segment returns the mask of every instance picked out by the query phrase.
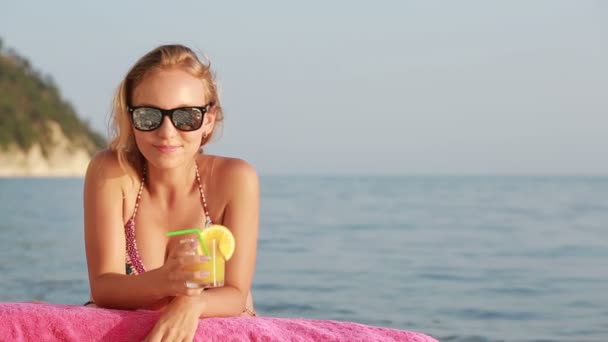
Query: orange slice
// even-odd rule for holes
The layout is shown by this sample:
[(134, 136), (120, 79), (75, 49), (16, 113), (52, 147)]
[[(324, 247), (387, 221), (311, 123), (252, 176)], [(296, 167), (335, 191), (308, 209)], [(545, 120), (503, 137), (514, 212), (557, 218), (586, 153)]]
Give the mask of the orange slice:
[(220, 252), (224, 255), (225, 260), (229, 260), (232, 256), (235, 250), (235, 239), (233, 235), (229, 229), (223, 225), (213, 224), (206, 228), (201, 231), (203, 239), (204, 239), (210, 251), (212, 247), (212, 241), (216, 239)]

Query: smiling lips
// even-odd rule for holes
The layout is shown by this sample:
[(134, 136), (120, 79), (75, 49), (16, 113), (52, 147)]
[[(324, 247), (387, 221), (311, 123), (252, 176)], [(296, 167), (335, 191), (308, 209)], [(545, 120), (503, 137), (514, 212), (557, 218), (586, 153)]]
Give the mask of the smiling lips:
[(177, 151), (181, 146), (177, 145), (153, 145), (156, 149), (163, 153), (169, 153)]

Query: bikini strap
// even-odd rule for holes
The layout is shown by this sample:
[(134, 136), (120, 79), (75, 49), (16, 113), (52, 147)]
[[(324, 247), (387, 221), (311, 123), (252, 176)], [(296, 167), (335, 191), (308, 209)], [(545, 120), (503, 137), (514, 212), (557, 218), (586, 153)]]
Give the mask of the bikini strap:
[(203, 226), (207, 227), (211, 225), (212, 223), (208, 210), (206, 198), (203, 190), (199, 172), (198, 166), (195, 162), (195, 168), (196, 176), (198, 183), (199, 190), (204, 211), (205, 217), (205, 225)]
[(141, 181), (136, 200), (134, 211), (132, 217), (134, 220), (139, 206), (139, 204), (143, 190), (144, 182), (145, 182), (146, 174), (147, 168), (146, 170), (146, 165), (144, 164), (142, 172), (142, 177)]

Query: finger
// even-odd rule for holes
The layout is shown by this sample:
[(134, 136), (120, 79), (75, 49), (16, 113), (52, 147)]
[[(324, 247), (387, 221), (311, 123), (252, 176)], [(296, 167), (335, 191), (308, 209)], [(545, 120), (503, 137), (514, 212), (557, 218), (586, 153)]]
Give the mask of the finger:
[(196, 255), (198, 243), (195, 239), (182, 239), (179, 243), (174, 246), (169, 252), (168, 259), (177, 259), (182, 256), (187, 255)]
[(181, 279), (173, 281), (173, 286), (171, 286), (179, 292), (183, 292), (189, 289), (199, 289), (205, 283), (204, 278), (209, 276), (209, 272), (182, 272), (179, 277)]
[(162, 340), (162, 336), (163, 335), (159, 334), (158, 328), (155, 326), (153, 329), (144, 340), (146, 342), (161, 342)]
[(199, 264), (208, 262), (212, 259), (208, 256), (200, 255), (187, 255), (183, 256), (179, 256), (177, 259), (178, 264), (183, 267), (190, 266), (198, 265)]
[(186, 287), (186, 283), (196, 283), (200, 284), (204, 282), (204, 279), (208, 278), (210, 274), (208, 271), (202, 271), (194, 269), (192, 270), (186, 270), (182, 268), (180, 269), (174, 269), (168, 273), (167, 278), (172, 285), (171, 286), (175, 291), (182, 287)]
[(204, 291), (205, 290), (204, 288), (190, 289), (188, 287), (184, 293), (185, 296), (193, 297), (201, 295)]
[(178, 339), (177, 338), (177, 331), (176, 333), (175, 329), (168, 329), (170, 330), (166, 332), (162, 340), (162, 342), (172, 342), (180, 340)]
[(185, 294), (188, 289), (200, 289), (203, 283), (204, 283), (202, 277), (208, 277), (208, 272), (181, 272), (175, 275), (177, 279), (173, 280), (171, 286), (175, 291), (177, 293), (181, 294), (181, 293)]
[(195, 282), (199, 283), (203, 281), (203, 279), (208, 277), (210, 273), (207, 271), (200, 271), (190, 272), (184, 271), (186, 272), (182, 272), (182, 276), (183, 281), (194, 282)]
[(201, 294), (205, 289), (201, 284), (200, 280), (194, 279), (193, 280), (177, 282), (173, 285), (176, 295), (191, 296), (197, 296)]
[(166, 268), (172, 271), (180, 271), (184, 269), (184, 268), (188, 268), (193, 267), (202, 263), (208, 262), (211, 259), (207, 256), (201, 256), (193, 252), (195, 255), (174, 255), (167, 260), (165, 264), (166, 264)]
[(205, 289), (201, 287), (197, 288), (189, 288), (184, 285), (182, 285), (179, 290), (180, 291), (176, 291), (176, 296), (180, 296), (195, 297), (201, 295), (204, 291)]
[(169, 256), (176, 258), (180, 256), (187, 255), (195, 255), (197, 248), (199, 244), (197, 240), (193, 239), (182, 239), (170, 252)]
[(180, 341), (183, 342), (192, 342), (194, 339), (195, 334), (188, 334)]
[(197, 317), (195, 325), (193, 330), (185, 331), (186, 335), (186, 339), (184, 341), (190, 342), (194, 341), (194, 339), (198, 330), (200, 320)]

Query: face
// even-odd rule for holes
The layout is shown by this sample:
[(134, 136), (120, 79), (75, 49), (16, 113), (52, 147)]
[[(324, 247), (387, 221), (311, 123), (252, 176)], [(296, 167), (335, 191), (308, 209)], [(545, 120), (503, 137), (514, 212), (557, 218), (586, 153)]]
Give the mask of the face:
[[(178, 130), (171, 121), (171, 116), (162, 116), (162, 124), (158, 128), (151, 131), (145, 132), (132, 128), (137, 146), (148, 162), (157, 168), (166, 169), (179, 167), (191, 162), (198, 151), (204, 134), (209, 135), (213, 131), (214, 117), (213, 110), (203, 114), (203, 122), (200, 128), (193, 131), (186, 131)], [(170, 69), (154, 71), (145, 77), (134, 90), (130, 106), (135, 107), (148, 106), (166, 110), (184, 107), (202, 107), (207, 105), (209, 100), (204, 97), (205, 89), (202, 81), (179, 69)], [(183, 110), (175, 119), (180, 120)]]

